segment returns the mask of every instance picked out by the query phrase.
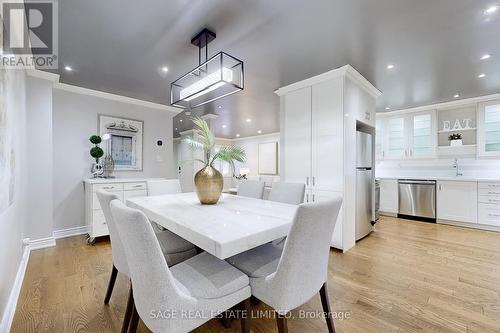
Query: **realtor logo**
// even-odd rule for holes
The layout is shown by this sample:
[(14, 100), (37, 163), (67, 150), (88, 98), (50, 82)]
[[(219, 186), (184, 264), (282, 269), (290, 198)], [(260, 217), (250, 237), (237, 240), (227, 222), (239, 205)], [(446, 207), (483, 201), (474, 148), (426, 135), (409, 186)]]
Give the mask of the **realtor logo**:
[(2, 40), (1, 67), (8, 68), (30, 68), (35, 67), (38, 69), (57, 69), (58, 65), (57, 58), (58, 45), (57, 26), (57, 2), (53, 1), (38, 1), (15, 2), (3, 2), (2, 7), (3, 28), (2, 35)]

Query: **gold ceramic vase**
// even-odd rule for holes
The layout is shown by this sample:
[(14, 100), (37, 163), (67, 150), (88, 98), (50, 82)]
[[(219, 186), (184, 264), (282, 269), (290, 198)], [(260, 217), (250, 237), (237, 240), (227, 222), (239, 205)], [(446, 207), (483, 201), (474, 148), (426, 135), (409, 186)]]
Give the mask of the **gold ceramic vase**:
[(218, 201), (221, 195), (223, 187), (223, 178), (221, 173), (216, 169), (210, 166), (206, 166), (197, 172), (194, 179), (197, 196), (202, 204), (216, 204)]

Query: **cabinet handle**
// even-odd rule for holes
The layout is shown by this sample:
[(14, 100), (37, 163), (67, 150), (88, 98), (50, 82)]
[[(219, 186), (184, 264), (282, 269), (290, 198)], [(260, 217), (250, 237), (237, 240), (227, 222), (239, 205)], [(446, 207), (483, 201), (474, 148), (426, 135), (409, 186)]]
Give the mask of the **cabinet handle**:
[(312, 201), (315, 202), (315, 194), (313, 194), (312, 197)]
[(441, 184), (439, 184), (439, 191), (441, 191), (442, 187), (441, 189)]
[(405, 157), (408, 157), (408, 153), (406, 149), (404, 152), (405, 153)]
[(312, 179), (312, 185), (315, 186), (315, 176), (313, 176)]
[(108, 186), (110, 187), (104, 187), (102, 188), (108, 190), (106, 189), (111, 189), (115, 188), (112, 186)]
[(488, 216), (495, 217), (500, 217), (500, 214), (490, 214), (492, 213), (488, 214)]
[(309, 202), (309, 194), (306, 194), (306, 202)]
[(139, 188), (143, 186), (144, 185), (136, 185), (133, 187), (138, 188)]
[(306, 179), (306, 185), (309, 186), (309, 176), (307, 176)]

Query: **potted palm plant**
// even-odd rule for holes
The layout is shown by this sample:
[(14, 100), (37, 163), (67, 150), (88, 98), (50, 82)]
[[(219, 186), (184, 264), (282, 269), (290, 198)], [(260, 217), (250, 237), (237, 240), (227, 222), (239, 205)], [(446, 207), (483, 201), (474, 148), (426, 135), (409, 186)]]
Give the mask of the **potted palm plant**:
[(223, 178), (221, 173), (213, 166), (215, 161), (219, 160), (227, 162), (230, 166), (234, 175), (234, 165), (235, 161), (244, 162), (246, 158), (245, 152), (242, 148), (235, 146), (221, 146), (217, 152), (214, 151), (215, 142), (215, 138), (206, 121), (199, 117), (190, 117), (199, 133), (199, 140), (189, 137), (181, 140), (194, 150), (199, 150), (203, 151), (203, 159), (197, 159), (182, 161), (178, 164), (185, 164), (192, 163), (196, 161), (203, 163), (204, 167), (196, 173), (194, 179), (197, 196), (202, 204), (216, 204), (220, 197), (223, 187)]

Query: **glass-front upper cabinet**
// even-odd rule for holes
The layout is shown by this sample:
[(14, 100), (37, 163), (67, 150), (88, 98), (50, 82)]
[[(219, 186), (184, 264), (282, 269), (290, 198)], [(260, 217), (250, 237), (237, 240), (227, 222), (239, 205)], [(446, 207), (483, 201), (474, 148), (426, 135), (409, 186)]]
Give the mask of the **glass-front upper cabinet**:
[(479, 156), (500, 156), (500, 100), (490, 102), (481, 104), (480, 103), (478, 122)]
[(432, 158), (436, 156), (437, 137), (436, 134), (436, 114), (435, 110), (408, 114), (397, 116), (383, 116), (377, 120), (376, 153), (377, 160), (385, 160), (390, 159), (394, 160)]
[(389, 159), (401, 159), (407, 157), (407, 138), (405, 132), (405, 117), (397, 117), (395, 118), (389, 118), (386, 123), (387, 133), (387, 141), (386, 148), (385, 157)]
[(410, 138), (411, 142), (410, 141), (409, 156), (411, 158), (425, 158), (434, 156), (435, 152), (435, 134), (433, 118), (433, 113), (425, 113), (421, 114), (415, 115), (409, 120), (412, 122), (412, 134)]

